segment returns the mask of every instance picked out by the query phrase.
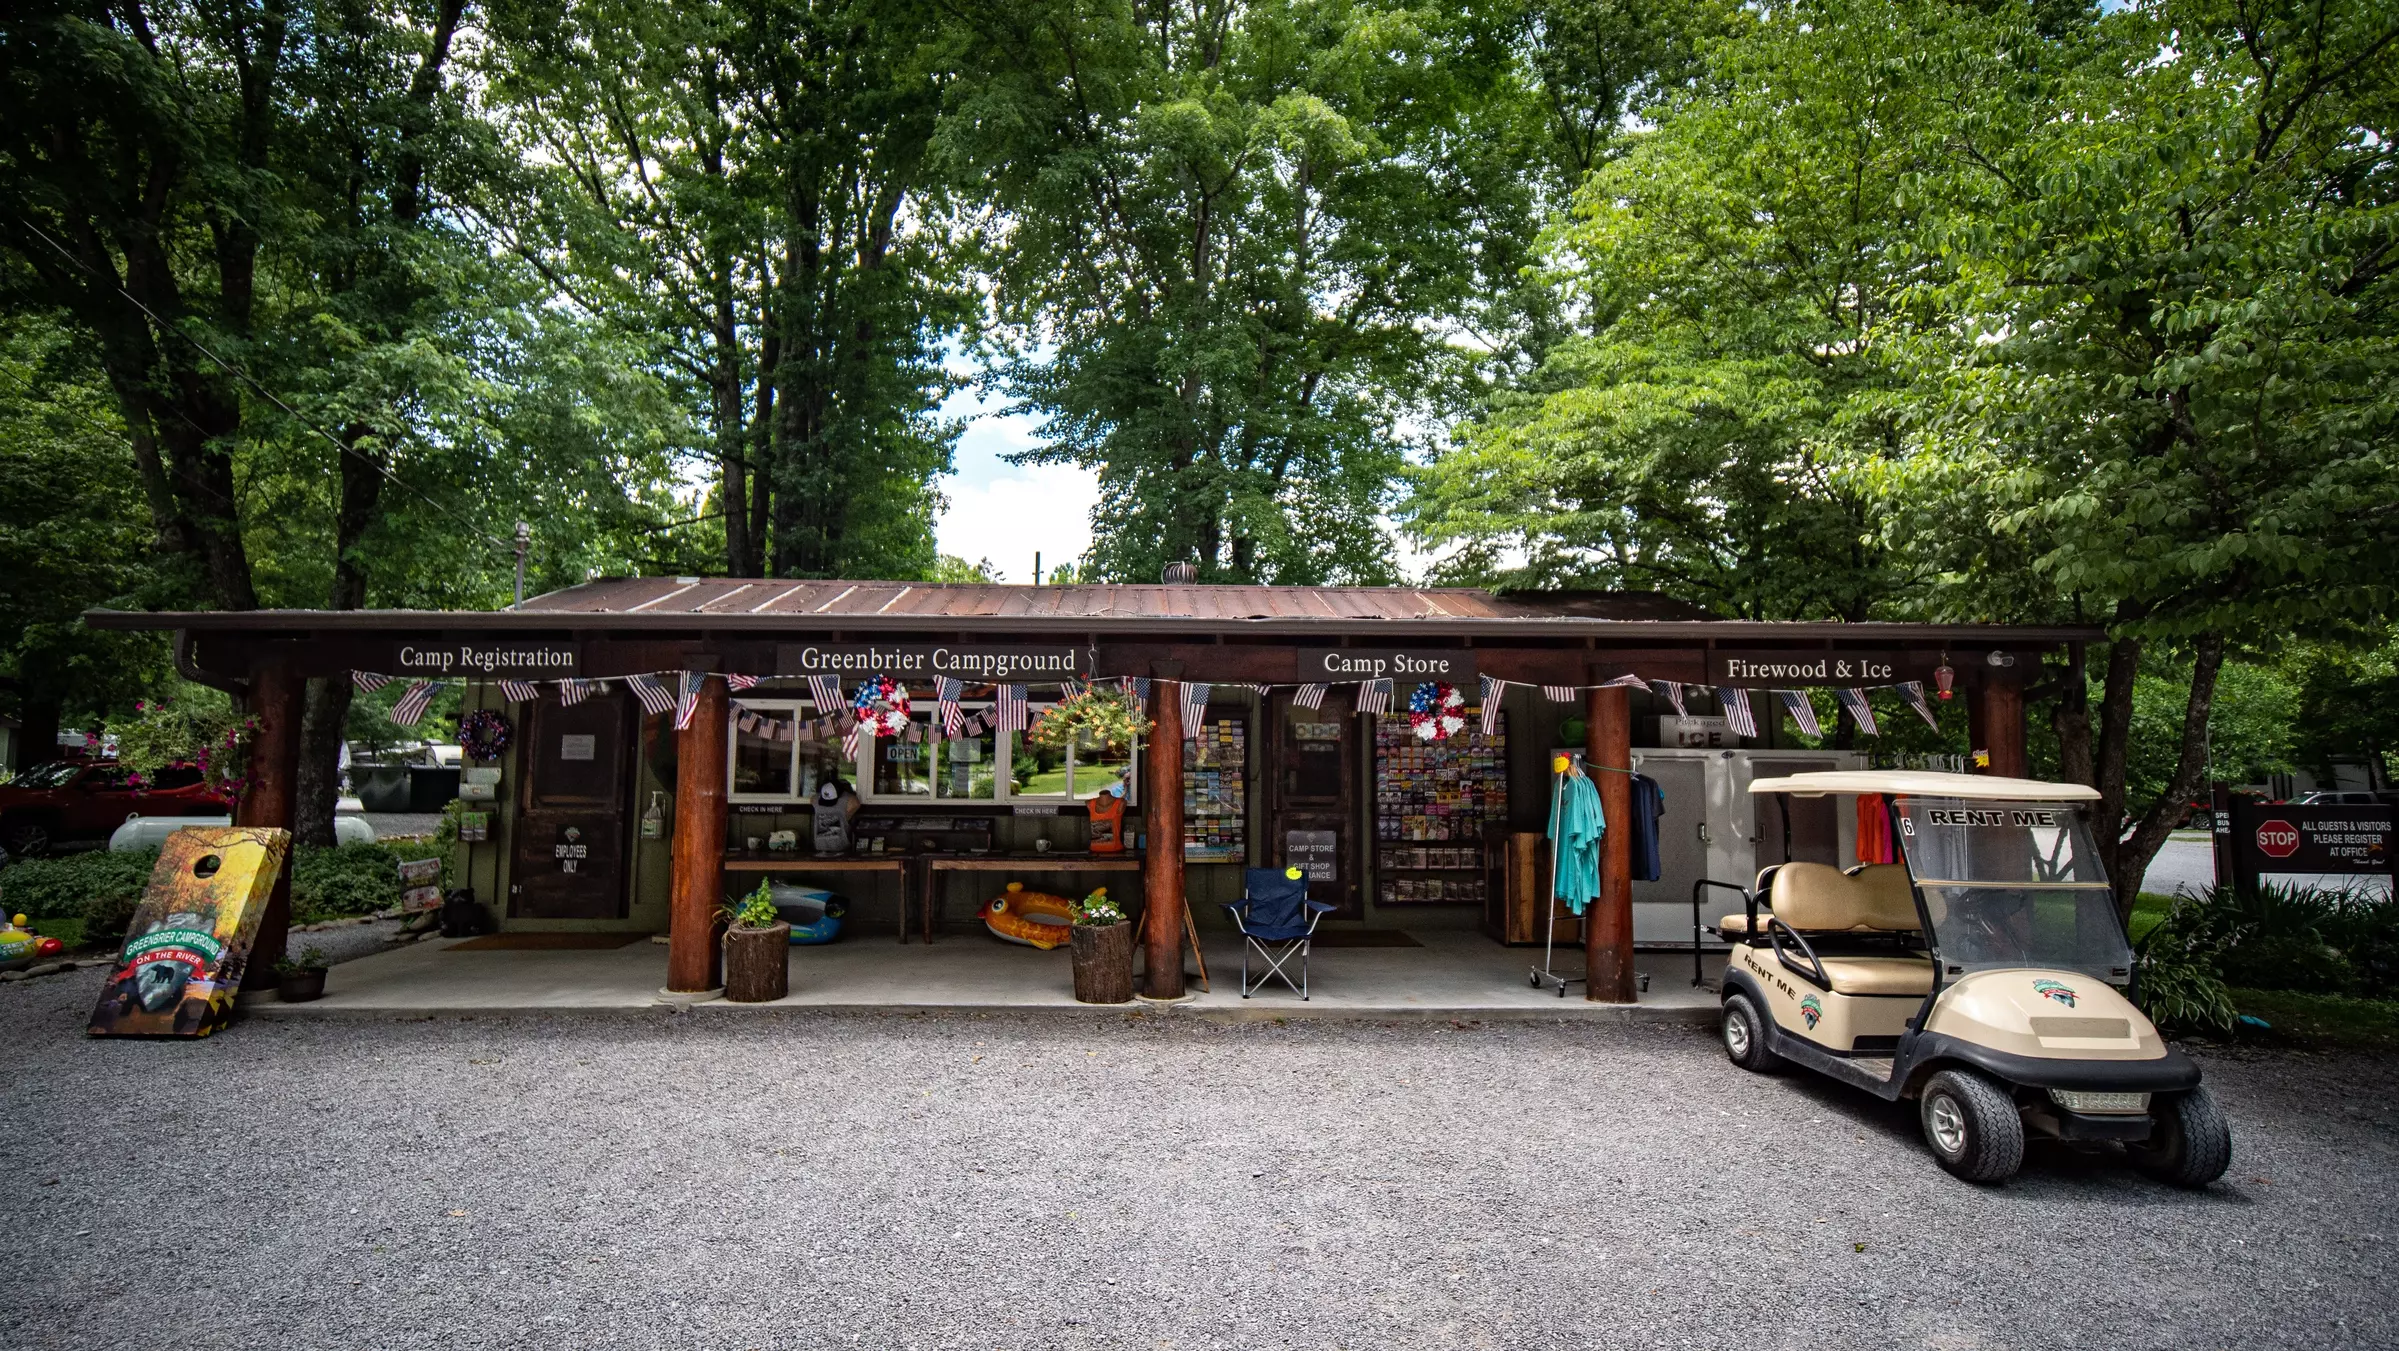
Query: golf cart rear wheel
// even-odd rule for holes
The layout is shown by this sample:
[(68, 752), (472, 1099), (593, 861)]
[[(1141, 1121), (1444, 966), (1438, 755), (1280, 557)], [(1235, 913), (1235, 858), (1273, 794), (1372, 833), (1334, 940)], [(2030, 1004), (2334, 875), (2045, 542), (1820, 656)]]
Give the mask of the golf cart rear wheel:
[(1754, 1073), (1773, 1073), (1779, 1066), (1782, 1060), (1768, 1046), (1768, 1033), (1762, 1016), (1746, 995), (1735, 994), (1724, 1000), (1721, 1031), (1726, 1052), (1733, 1063)]
[(2171, 1098), (2160, 1097), (2152, 1105), (2152, 1132), (2149, 1140), (2127, 1144), (2127, 1154), (2134, 1166), (2154, 1178), (2185, 1188), (2202, 1188), (2220, 1177), (2229, 1166), (2231, 1144), (2228, 1124), (2203, 1085)]
[(2022, 1117), (2008, 1092), (1985, 1076), (1967, 1069), (1948, 1069), (1933, 1075), (1922, 1091), (1919, 1106), (1924, 1138), (1941, 1165), (1955, 1176), (1975, 1183), (1997, 1183), (2017, 1172), (2025, 1149)]

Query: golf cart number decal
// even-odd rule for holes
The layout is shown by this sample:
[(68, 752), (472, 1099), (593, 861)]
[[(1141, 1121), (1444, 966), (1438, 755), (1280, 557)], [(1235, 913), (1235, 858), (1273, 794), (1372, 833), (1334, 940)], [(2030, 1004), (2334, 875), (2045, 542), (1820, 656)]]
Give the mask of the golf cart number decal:
[(1802, 999), (1800, 1007), (1801, 1016), (1811, 1031), (1815, 1028), (1823, 1016), (1823, 1011), (1820, 999), (1815, 995), (1811, 994)]
[(1937, 826), (1978, 827), (2055, 828), (2060, 822), (2056, 811), (2036, 810), (1952, 809), (1930, 808), (1926, 812), (1927, 822)]
[(2036, 993), (2070, 1008), (2076, 1007), (2076, 993), (2072, 988), (2054, 980), (2046, 979), (2036, 979), (2033, 984)]

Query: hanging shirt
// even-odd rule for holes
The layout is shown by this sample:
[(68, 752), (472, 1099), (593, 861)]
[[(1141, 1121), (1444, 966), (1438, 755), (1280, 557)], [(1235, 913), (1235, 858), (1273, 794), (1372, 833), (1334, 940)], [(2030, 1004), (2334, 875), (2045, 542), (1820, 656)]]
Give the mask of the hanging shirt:
[(1662, 787), (1648, 775), (1632, 774), (1630, 858), (1631, 878), (1637, 881), (1658, 881), (1662, 872), (1660, 837), (1660, 820), (1666, 812)]
[(1881, 794), (1860, 794), (1856, 800), (1856, 852), (1858, 863), (1883, 864), (1895, 862), (1885, 800)]
[(1559, 779), (1550, 832), (1555, 860), (1554, 892), (1576, 916), (1582, 915), (1591, 901), (1599, 895), (1599, 849), (1607, 826), (1597, 790), (1587, 776), (1569, 774)]

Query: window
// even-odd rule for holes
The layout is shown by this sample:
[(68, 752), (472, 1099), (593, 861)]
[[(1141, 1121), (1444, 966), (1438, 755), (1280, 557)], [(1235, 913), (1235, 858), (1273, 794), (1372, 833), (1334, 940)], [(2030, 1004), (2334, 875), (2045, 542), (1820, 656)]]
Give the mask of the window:
[[(935, 736), (937, 708), (930, 694), (915, 694), (911, 719), (920, 739), (860, 738), (856, 762), (845, 762), (837, 736), (818, 741), (786, 741), (773, 734), (814, 722), (820, 715), (804, 699), (746, 698), (734, 700), (728, 757), (729, 799), (734, 802), (793, 802), (806, 800), (834, 771), (857, 786), (863, 801), (893, 803), (985, 804), (1019, 800), (1081, 802), (1122, 781), (1133, 792), (1138, 748), (1110, 751), (1077, 746), (1053, 749), (1031, 746), (1021, 734), (985, 729), (973, 736), (948, 741)], [(964, 717), (989, 717), (989, 702), (960, 703)]]
[(801, 700), (743, 700), (734, 704), (729, 742), (729, 800), (736, 802), (781, 802), (807, 800), (827, 777), (844, 768), (839, 741), (789, 741), (767, 733), (779, 731), (787, 735), (810, 717)]

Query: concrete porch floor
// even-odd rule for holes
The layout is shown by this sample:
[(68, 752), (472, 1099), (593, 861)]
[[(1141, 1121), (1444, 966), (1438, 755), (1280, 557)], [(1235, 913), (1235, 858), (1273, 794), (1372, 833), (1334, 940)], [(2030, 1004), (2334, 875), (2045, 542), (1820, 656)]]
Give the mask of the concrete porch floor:
[[(1707, 987), (1692, 986), (1689, 953), (1640, 953), (1637, 968), (1650, 975), (1650, 989), (1635, 1006), (1591, 1003), (1577, 984), (1563, 998), (1528, 981), (1542, 949), (1506, 947), (1475, 932), (1411, 931), (1422, 947), (1315, 947), (1308, 1002), (1278, 984), (1240, 997), (1240, 943), (1230, 935), (1207, 934), (1207, 958), (1214, 990), (1202, 993), (1195, 975), (1188, 983), (1193, 996), (1173, 1009), (1218, 1018), (1334, 1017), (1387, 1018), (1440, 1017), (1702, 1021), (1714, 1018), (1722, 956), (1706, 958)], [(614, 950), (450, 952), (459, 940), (431, 940), (333, 966), (321, 1001), (245, 1005), (253, 1015), (307, 1018), (352, 1015), (381, 1017), (638, 1010), (689, 1001), (663, 997), (667, 949), (644, 938)], [(704, 1009), (801, 1008), (839, 1010), (1123, 1010), (1153, 1005), (1089, 1006), (1074, 1002), (1068, 951), (1037, 951), (976, 933), (953, 933), (928, 947), (866, 934), (790, 952), (790, 995), (770, 1004), (701, 1003)], [(1569, 975), (1581, 972), (1580, 950), (1560, 950), (1558, 967)]]

